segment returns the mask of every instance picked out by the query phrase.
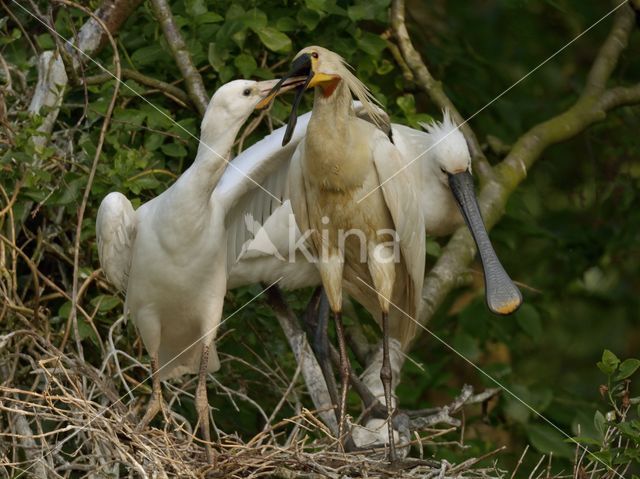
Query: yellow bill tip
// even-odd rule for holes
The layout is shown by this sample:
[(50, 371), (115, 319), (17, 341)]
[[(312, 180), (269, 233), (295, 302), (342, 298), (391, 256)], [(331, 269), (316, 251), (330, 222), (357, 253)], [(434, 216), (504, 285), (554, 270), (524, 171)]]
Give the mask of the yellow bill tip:
[(263, 109), (267, 107), (273, 100), (277, 94), (277, 92), (275, 92), (269, 94), (261, 100), (258, 103), (255, 108), (258, 109)]

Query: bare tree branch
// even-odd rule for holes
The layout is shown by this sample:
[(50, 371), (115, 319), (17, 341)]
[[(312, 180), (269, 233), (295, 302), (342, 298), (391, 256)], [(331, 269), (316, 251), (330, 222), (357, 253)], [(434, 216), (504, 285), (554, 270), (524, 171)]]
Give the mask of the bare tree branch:
[[(608, 111), (615, 107), (640, 103), (640, 84), (633, 87), (619, 87), (608, 90), (600, 90), (600, 85), (606, 84), (628, 39), (634, 20), (634, 12), (625, 5), (617, 14), (609, 35), (594, 62), (589, 74), (589, 85), (575, 104), (567, 110), (550, 119), (535, 126), (519, 138), (505, 159), (494, 168), (496, 180), (488, 183), (480, 190), (479, 201), (486, 227), (490, 229), (503, 215), (508, 198), (518, 185), (525, 179), (528, 170), (547, 147), (575, 136), (596, 122), (604, 119)], [(460, 277), (474, 257), (476, 250), (472, 239), (466, 228), (461, 228), (453, 235), (436, 264), (426, 277), (423, 292), (423, 306), (419, 320), (422, 325), (427, 323), (450, 290), (456, 286)]]
[(94, 18), (90, 18), (81, 28), (76, 39), (76, 43), (79, 48), (89, 54), (100, 51), (106, 44), (109, 41), (108, 34), (112, 35), (119, 30), (121, 25), (126, 21), (142, 2), (142, 0), (105, 0), (101, 6), (94, 12), (95, 16), (104, 24), (106, 30), (102, 29), (99, 24)]
[(589, 73), (584, 91), (582, 96), (593, 96), (601, 94), (606, 89), (606, 84), (617, 63), (619, 57), (622, 51), (626, 48), (631, 30), (633, 29), (635, 17), (630, 5), (627, 4), (617, 10), (613, 27), (604, 43), (601, 47)]
[(333, 434), (337, 434), (338, 428), (334, 412), (332, 408), (332, 402), (321, 370), (317, 360), (307, 340), (305, 332), (301, 328), (295, 315), (288, 305), (277, 287), (267, 288), (266, 294), (270, 305), (283, 330), (297, 361), (301, 366), (303, 375), (308, 391), (321, 419), (330, 429)]
[[(37, 151), (42, 149), (45, 145), (48, 137), (51, 133), (64, 97), (68, 82), (68, 78), (63, 61), (59, 52), (46, 51), (41, 54), (38, 64), (38, 82), (29, 107), (29, 113), (39, 116), (44, 106), (50, 108), (43, 122), (37, 129), (43, 136), (34, 136), (33, 141)], [(99, 19), (107, 28), (106, 33), (95, 19), (91, 18), (82, 26), (78, 35), (73, 44), (87, 55), (91, 56), (95, 54), (103, 47), (108, 37), (107, 33), (113, 35), (141, 2), (141, 0), (105, 0), (101, 7), (94, 12), (95, 18)], [(81, 56), (76, 56), (77, 61), (85, 62), (87, 57)], [(77, 68), (80, 63), (75, 63), (69, 68)], [(73, 49), (70, 45), (67, 49)]]
[(186, 45), (175, 22), (169, 6), (166, 0), (152, 0), (152, 4), (155, 14), (161, 25), (166, 40), (185, 81), (188, 92), (192, 102), (202, 117), (203, 116), (209, 102), (209, 98), (203, 83), (202, 77), (193, 64)]
[(482, 182), (493, 178), (493, 171), (482, 151), (476, 136), (468, 123), (463, 124), (464, 119), (453, 103), (445, 93), (441, 82), (434, 79), (412, 42), (406, 27), (405, 16), (405, 5), (404, 0), (394, 0), (391, 7), (390, 18), (392, 29), (400, 51), (406, 63), (413, 73), (418, 85), (425, 91), (436, 105), (442, 109), (446, 108), (450, 111), (456, 123), (460, 125), (469, 146), (477, 173)]

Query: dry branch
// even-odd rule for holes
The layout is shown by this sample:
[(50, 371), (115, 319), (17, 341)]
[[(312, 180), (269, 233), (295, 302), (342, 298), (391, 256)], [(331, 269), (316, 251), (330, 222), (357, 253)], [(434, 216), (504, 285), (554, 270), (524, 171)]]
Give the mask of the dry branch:
[(480, 145), (474, 132), (467, 123), (463, 124), (464, 119), (445, 92), (442, 83), (434, 79), (412, 42), (406, 27), (405, 14), (405, 0), (394, 0), (391, 7), (390, 20), (393, 32), (398, 44), (399, 49), (404, 60), (409, 67), (419, 87), (423, 89), (440, 109), (448, 109), (456, 123), (460, 125), (471, 152), (477, 174), (483, 182), (493, 178), (493, 173), (489, 164), (481, 149)]
[(183, 77), (184, 77), (187, 89), (192, 102), (201, 116), (203, 116), (209, 102), (209, 99), (200, 74), (193, 64), (186, 45), (175, 22), (169, 6), (166, 0), (152, 0), (152, 5), (156, 16), (162, 28), (166, 40)]
[(329, 427), (333, 434), (337, 434), (338, 428), (327, 386), (323, 379), (323, 375), (317, 360), (307, 340), (305, 332), (301, 328), (295, 315), (286, 302), (278, 288), (273, 287), (268, 289), (266, 293), (269, 303), (285, 334), (298, 363), (302, 368), (302, 372), (308, 391), (317, 410), (324, 423)]

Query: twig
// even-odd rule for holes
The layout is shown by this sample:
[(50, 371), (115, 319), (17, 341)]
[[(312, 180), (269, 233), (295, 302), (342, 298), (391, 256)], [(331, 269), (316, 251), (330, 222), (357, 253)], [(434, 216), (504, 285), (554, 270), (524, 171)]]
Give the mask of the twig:
[(510, 479), (514, 479), (517, 472), (523, 461), (525, 456), (528, 451), (529, 447), (529, 444), (527, 444), (517, 463), (512, 472)]
[[(162, 93), (173, 99), (177, 99), (183, 106), (190, 102), (189, 96), (181, 89), (171, 84), (153, 78), (131, 69), (122, 68), (121, 71), (122, 78), (134, 80), (138, 83), (158, 90)], [(103, 73), (93, 76), (85, 77), (83, 81), (84, 85), (92, 85), (104, 83), (113, 79), (113, 75), (110, 73)]]

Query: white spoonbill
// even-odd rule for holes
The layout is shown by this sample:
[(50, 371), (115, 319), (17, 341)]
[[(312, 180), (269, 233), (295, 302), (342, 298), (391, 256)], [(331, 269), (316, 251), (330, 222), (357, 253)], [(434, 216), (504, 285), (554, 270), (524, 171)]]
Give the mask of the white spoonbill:
[[(257, 103), (274, 85), (275, 81), (258, 82), (246, 80), (237, 80), (220, 87), (211, 100), (201, 124), (201, 137), (196, 158), (193, 163), (170, 188), (134, 211), (130, 202), (122, 193), (112, 192), (105, 197), (98, 210), (96, 229), (100, 262), (107, 277), (117, 288), (126, 293), (125, 312), (130, 312), (151, 358), (153, 395), (138, 429), (143, 429), (154, 416), (164, 408), (160, 381), (186, 373), (199, 373), (195, 399), (202, 436), (206, 442), (207, 458), (211, 461), (206, 375), (219, 369), (219, 360), (213, 343), (221, 317), (226, 285), (227, 258), (226, 235), (227, 216), (237, 198), (232, 190), (224, 199), (212, 194), (228, 163), (228, 156), (239, 129), (253, 111)], [(257, 180), (247, 180), (251, 187), (256, 187)], [(245, 189), (250, 187), (238, 182)]]

